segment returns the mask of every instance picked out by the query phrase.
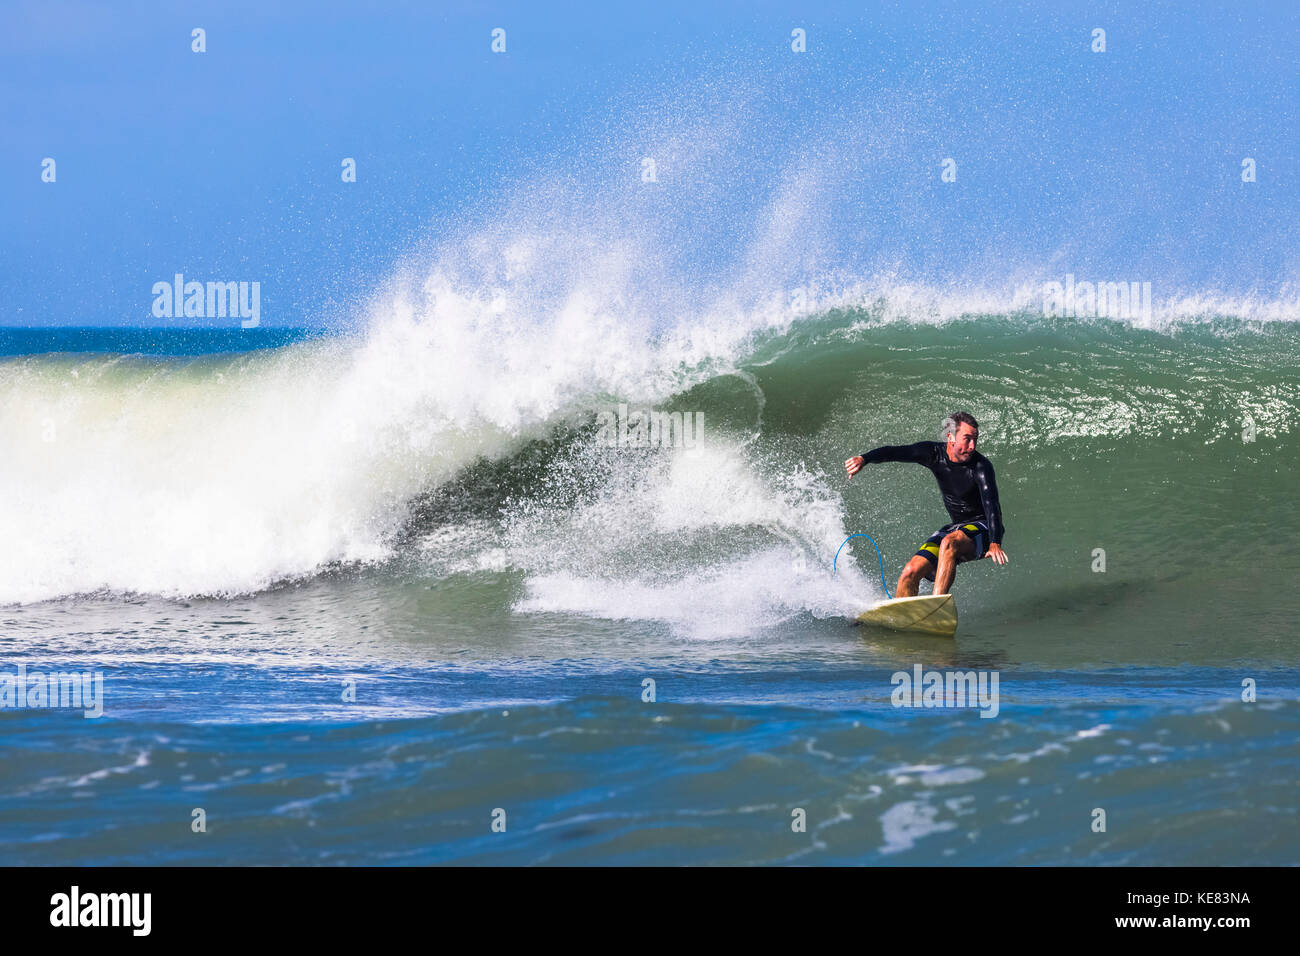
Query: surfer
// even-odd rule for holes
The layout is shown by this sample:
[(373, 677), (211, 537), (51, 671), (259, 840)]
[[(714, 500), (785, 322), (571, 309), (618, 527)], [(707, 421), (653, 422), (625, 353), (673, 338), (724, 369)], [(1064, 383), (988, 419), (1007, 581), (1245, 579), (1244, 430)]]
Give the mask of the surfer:
[(897, 583), (896, 598), (916, 596), (921, 578), (934, 581), (933, 595), (948, 594), (959, 563), (989, 557), (998, 564), (1006, 564), (1009, 559), (1000, 546), (1004, 531), (993, 467), (989, 460), (976, 451), (979, 425), (968, 412), (956, 412), (943, 421), (942, 432), (945, 442), (923, 441), (910, 445), (880, 447), (845, 461), (850, 480), (866, 463), (911, 462), (924, 465), (935, 475), (947, 510), (952, 522), (930, 536), (904, 568)]

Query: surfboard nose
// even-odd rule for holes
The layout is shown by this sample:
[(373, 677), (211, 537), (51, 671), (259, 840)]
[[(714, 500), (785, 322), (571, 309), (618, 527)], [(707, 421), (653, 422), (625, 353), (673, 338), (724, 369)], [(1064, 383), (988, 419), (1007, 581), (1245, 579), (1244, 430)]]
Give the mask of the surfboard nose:
[(951, 594), (941, 595), (926, 595), (893, 599), (878, 604), (859, 615), (857, 619), (859, 623), (902, 631), (948, 637), (955, 636), (958, 621), (956, 601)]

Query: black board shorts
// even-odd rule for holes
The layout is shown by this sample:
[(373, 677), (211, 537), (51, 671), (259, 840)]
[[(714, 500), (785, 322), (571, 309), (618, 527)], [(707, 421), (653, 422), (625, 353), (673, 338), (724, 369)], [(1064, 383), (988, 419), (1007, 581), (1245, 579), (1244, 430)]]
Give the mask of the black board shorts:
[(987, 554), (991, 536), (988, 528), (983, 520), (976, 520), (957, 522), (946, 525), (929, 537), (915, 554), (937, 565), (939, 550), (944, 538), (954, 530), (961, 530), (973, 539), (975, 547), (974, 557), (964, 557), (959, 559), (959, 563), (966, 561), (982, 559)]

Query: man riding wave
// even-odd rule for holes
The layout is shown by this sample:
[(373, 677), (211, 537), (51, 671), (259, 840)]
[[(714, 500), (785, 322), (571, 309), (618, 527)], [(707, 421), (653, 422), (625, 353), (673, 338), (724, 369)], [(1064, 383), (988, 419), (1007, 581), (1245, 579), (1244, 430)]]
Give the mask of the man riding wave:
[(845, 461), (850, 480), (865, 464), (889, 462), (913, 462), (925, 466), (935, 475), (951, 522), (929, 537), (904, 568), (897, 583), (896, 597), (916, 596), (921, 578), (934, 581), (933, 595), (949, 594), (958, 563), (989, 557), (1001, 566), (1009, 560), (1001, 546), (1004, 531), (993, 466), (976, 448), (979, 425), (968, 412), (957, 412), (944, 420), (942, 430), (946, 442), (922, 441), (911, 445), (883, 446)]

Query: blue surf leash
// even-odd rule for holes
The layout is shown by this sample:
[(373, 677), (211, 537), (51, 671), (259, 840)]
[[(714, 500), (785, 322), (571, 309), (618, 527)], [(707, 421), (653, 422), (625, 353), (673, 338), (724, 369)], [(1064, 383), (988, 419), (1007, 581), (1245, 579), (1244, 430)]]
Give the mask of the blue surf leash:
[(856, 537), (866, 537), (873, 545), (876, 549), (880, 562), (880, 569), (882, 588), (885, 592), (888, 598), (892, 599), (885, 582), (883, 562), (883, 557), (878, 546), (874, 540), (870, 535), (863, 533), (856, 533), (848, 536), (837, 550), (833, 564), (833, 575), (837, 570), (838, 555), (845, 545), (852, 539)]

